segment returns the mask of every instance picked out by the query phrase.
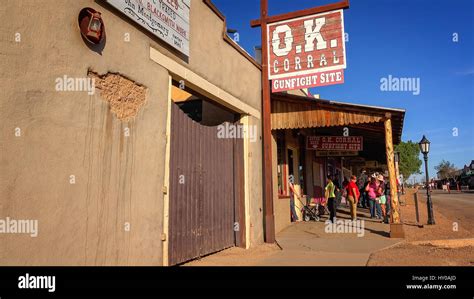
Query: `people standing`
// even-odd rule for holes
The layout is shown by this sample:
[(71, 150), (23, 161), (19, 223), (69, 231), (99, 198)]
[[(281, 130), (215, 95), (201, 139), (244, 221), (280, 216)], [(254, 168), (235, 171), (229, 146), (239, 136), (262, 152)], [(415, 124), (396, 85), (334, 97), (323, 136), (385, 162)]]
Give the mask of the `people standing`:
[(365, 188), (368, 183), (368, 177), (365, 170), (362, 170), (358, 180), (358, 186), (361, 198), (361, 199), (359, 202), (359, 206), (365, 208), (369, 206), (367, 193), (365, 190)]
[(348, 183), (346, 187), (347, 191), (347, 200), (349, 200), (351, 217), (352, 221), (356, 221), (357, 219), (357, 204), (359, 200), (360, 196), (360, 192), (358, 187), (356, 183), (357, 179), (356, 176), (352, 175), (351, 178), (350, 182)]
[(378, 220), (382, 220), (382, 211), (380, 201), (380, 197), (379, 188), (381, 184), (379, 178), (380, 178), (378, 173), (376, 173), (374, 174), (375, 178), (375, 186), (376, 184), (375, 190), (376, 196), (375, 203), (375, 207), (376, 217)]
[(348, 181), (347, 177), (344, 177), (344, 180), (342, 184), (342, 199), (344, 199), (345, 203), (345, 204), (346, 209), (349, 205), (348, 198), (348, 191), (347, 187), (349, 183), (349, 179)]
[(294, 186), (294, 179), (293, 175), (290, 175), (288, 180), (289, 184), (290, 198), (290, 203), (291, 221), (294, 222), (298, 222), (300, 221), (298, 216), (296, 212), (295, 205), (295, 196), (298, 196)]
[(376, 194), (377, 196), (377, 200), (380, 206), (380, 212), (379, 216), (381, 216), (382, 221), (385, 222), (387, 221), (386, 204), (385, 187), (384, 178), (382, 174), (379, 174), (377, 177), (379, 184), (377, 188)]
[(335, 187), (335, 205), (336, 211), (339, 206), (341, 202), (342, 196), (342, 191), (340, 183), (338, 178), (336, 177), (333, 182), (333, 183)]
[(335, 192), (335, 186), (333, 182), (332, 177), (333, 176), (329, 175), (327, 177), (327, 184), (325, 188), (325, 196), (327, 200), (328, 208), (330, 213), (329, 220), (333, 223), (335, 223), (336, 213)]
[(387, 223), (391, 222), (390, 221), (389, 216), (390, 218), (391, 208), (391, 198), (390, 189), (390, 185), (389, 181), (385, 183), (385, 191), (386, 203), (386, 207)]
[(365, 188), (366, 193), (367, 191), (369, 207), (370, 212), (370, 216), (372, 219), (376, 217), (376, 188), (377, 190), (376, 177), (374, 173), (371, 177), (370, 181)]

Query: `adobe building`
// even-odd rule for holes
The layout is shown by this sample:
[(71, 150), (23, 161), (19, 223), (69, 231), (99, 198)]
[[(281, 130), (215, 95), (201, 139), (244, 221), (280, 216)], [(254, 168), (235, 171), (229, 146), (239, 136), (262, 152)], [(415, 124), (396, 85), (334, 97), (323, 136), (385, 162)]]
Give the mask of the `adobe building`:
[[(210, 1), (167, 1), (161, 12), (136, 6), (138, 2), (109, 0), (25, 1), (6, 0), (2, 5), (1, 52), (1, 134), (0, 218), (9, 225), (21, 220), (37, 220), (37, 236), (33, 237), (19, 228), (6, 227), (0, 235), (0, 265), (173, 265), (232, 246), (249, 247), (263, 242), (261, 111), (261, 66), (225, 34), (225, 20)], [(220, 123), (255, 130), (255, 138), (222, 138), (218, 136)], [(159, 17), (167, 26), (155, 24)]]
[[(0, 192), (0, 265), (175, 265), (234, 246), (248, 248), (264, 242), (265, 212), (263, 190), (266, 183), (262, 176), (262, 67), (226, 34), (225, 18), (209, 0), (177, 0), (162, 2), (162, 6), (137, 5), (148, 1), (105, 0), (25, 1), (8, 0), (4, 4), (1, 49), (1, 121), (2, 126)], [(326, 173), (342, 177), (357, 173), (361, 167), (384, 170), (388, 162), (393, 163), (392, 131), (394, 144), (400, 141), (405, 110), (366, 106), (316, 99), (303, 89), (271, 94), (272, 161), (272, 215), (277, 233), (291, 224), (287, 177), (294, 174), (296, 188), (309, 198), (321, 197)], [(365, 150), (352, 154), (337, 154), (308, 149), (306, 139), (312, 136), (342, 136), (347, 128), (350, 136), (362, 136)]]

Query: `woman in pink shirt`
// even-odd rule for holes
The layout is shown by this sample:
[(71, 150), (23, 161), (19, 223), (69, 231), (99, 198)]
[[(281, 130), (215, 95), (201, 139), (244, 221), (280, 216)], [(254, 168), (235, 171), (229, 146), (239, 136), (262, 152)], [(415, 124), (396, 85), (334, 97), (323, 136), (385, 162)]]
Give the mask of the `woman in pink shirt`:
[(376, 206), (375, 208), (376, 202), (376, 191), (378, 187), (377, 182), (375, 175), (372, 175), (370, 180), (365, 189), (368, 193), (369, 201), (369, 206), (371, 218), (375, 218), (375, 212)]

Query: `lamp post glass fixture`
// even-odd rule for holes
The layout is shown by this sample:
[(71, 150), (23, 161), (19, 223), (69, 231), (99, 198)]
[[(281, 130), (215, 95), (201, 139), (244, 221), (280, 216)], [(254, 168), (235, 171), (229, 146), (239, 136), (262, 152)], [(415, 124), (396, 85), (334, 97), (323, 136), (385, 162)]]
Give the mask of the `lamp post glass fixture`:
[(420, 150), (423, 154), (425, 163), (426, 187), (427, 197), (428, 221), (428, 224), (431, 225), (435, 224), (432, 202), (430, 193), (430, 189), (428, 169), (428, 155), (430, 147), (430, 143), (428, 139), (423, 135), (422, 139), (419, 143)]

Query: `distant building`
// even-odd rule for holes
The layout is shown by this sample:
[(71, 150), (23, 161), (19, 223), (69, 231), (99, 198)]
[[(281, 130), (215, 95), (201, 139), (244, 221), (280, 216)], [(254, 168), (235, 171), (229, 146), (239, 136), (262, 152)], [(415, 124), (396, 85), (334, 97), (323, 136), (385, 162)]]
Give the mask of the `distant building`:
[(460, 185), (463, 186), (467, 186), (471, 189), (474, 189), (474, 160), (471, 160), (470, 164), (464, 166), (461, 173), (459, 177)]
[(463, 167), (462, 172), (464, 174), (466, 174), (474, 172), (474, 160), (471, 160), (471, 161), (470, 165), (464, 165), (464, 169)]

